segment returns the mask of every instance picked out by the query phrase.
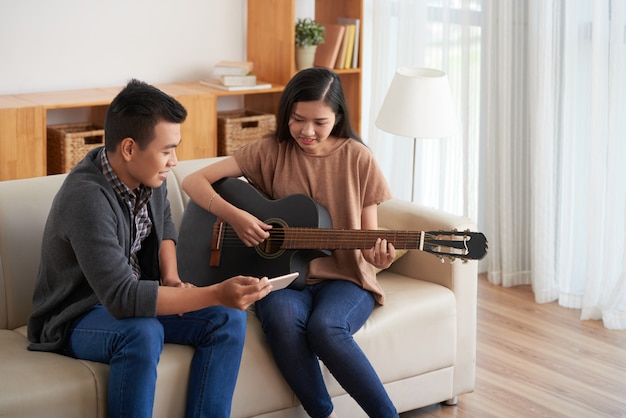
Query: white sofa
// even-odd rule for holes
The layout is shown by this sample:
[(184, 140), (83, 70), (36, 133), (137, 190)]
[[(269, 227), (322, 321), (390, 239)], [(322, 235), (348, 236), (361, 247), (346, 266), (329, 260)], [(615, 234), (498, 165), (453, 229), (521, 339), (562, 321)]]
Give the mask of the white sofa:
[[(425, 252), (411, 251), (378, 276), (387, 296), (386, 305), (377, 308), (355, 338), (371, 360), (399, 412), (454, 399), (459, 395), (473, 390), (475, 377), (477, 262), (445, 261)], [(74, 359), (51, 353), (27, 351), (26, 327), (39, 260), (43, 227), (53, 198), (66, 175), (0, 182), (0, 417), (54, 417), (71, 418), (106, 417), (108, 365)], [(254, 313), (249, 310), (247, 338), (233, 402), (232, 417), (302, 417), (306, 415), (275, 366)], [(156, 417), (182, 417), (192, 348), (167, 344), (159, 363), (155, 412)], [(380, 226), (388, 229), (409, 230), (456, 230), (475, 229), (471, 220), (393, 199), (380, 206)], [(169, 196), (175, 221), (179, 225), (188, 198), (179, 186), (185, 175), (216, 159), (182, 161), (172, 171), (168, 180)], [(363, 413), (326, 370), (325, 377), (339, 417), (363, 417)]]

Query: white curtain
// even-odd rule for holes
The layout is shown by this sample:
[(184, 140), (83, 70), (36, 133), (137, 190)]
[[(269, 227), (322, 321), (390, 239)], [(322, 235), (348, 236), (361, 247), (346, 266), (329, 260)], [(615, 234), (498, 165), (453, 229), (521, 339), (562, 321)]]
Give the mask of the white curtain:
[(626, 329), (626, 296), (624, 283), (626, 267), (626, 163), (626, 126), (623, 121), (626, 108), (626, 59), (625, 9), (623, 1), (595, 0), (551, 0), (483, 1), (485, 71), (490, 84), (485, 93), (485, 124), (487, 187), (487, 228), (493, 249), (488, 260), (489, 281), (507, 286), (531, 283), (537, 303), (557, 301), (560, 305), (581, 310), (581, 319), (602, 319), (607, 328)]
[(491, 282), (508, 286), (531, 284), (538, 303), (556, 301), (563, 306), (580, 309), (582, 319), (601, 319), (607, 328), (626, 329), (626, 100), (626, 3), (622, 0), (365, 0), (366, 47), (364, 51), (363, 135), (384, 168), (396, 197), (410, 197), (412, 150), (412, 139), (396, 138), (377, 129), (373, 122), (397, 66), (427, 66), (448, 72), (463, 128), (457, 138), (418, 141), (416, 202), (474, 218), (490, 240), (489, 254), (483, 267)]

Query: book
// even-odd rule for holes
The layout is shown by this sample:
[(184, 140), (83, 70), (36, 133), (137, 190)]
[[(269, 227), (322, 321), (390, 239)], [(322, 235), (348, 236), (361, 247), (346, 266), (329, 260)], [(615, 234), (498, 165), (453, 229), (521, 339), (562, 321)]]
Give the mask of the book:
[(254, 90), (270, 88), (273, 86), (269, 83), (261, 83), (257, 82), (255, 85), (247, 86), (240, 86), (242, 85), (234, 86), (226, 86), (218, 79), (203, 79), (199, 82), (206, 86), (217, 89), (229, 91), (237, 91)]
[(213, 68), (213, 75), (217, 77), (224, 75), (237, 75), (244, 76), (252, 72), (253, 68), (253, 63), (249, 61), (228, 61), (222, 60), (217, 63)]
[(346, 24), (350, 23), (355, 25), (355, 34), (353, 51), (352, 58), (352, 62), (350, 68), (359, 68), (359, 56), (360, 24), (360, 19), (350, 18), (338, 18), (337, 21), (340, 24)]
[(344, 34), (341, 47), (340, 47), (338, 55), (335, 63), (334, 68), (339, 69), (343, 69), (344, 64), (348, 46), (349, 36), (348, 37), (349, 32), (348, 23), (343, 27), (345, 27)]
[(346, 69), (351, 68), (352, 64), (352, 58), (354, 49), (355, 35), (356, 28), (355, 24), (347, 24), (346, 30), (347, 30), (346, 36), (348, 37), (345, 59), (343, 64), (343, 68)]
[(335, 64), (343, 39), (345, 28), (343, 25), (339, 24), (324, 24), (325, 42), (317, 46), (314, 61), (314, 66), (320, 67), (333, 68)]
[(257, 82), (256, 76), (252, 74), (246, 75), (219, 75), (219, 81), (225, 86), (256, 86)]

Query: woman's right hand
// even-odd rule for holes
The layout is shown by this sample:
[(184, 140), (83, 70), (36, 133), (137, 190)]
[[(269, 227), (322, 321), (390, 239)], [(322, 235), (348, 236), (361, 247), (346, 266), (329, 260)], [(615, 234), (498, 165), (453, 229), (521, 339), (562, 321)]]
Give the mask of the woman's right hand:
[(244, 175), (235, 158), (231, 156), (201, 169), (188, 175), (183, 179), (182, 188), (195, 202), (208, 211), (230, 224), (239, 238), (246, 246), (251, 247), (259, 244), (270, 237), (269, 231), (272, 227), (258, 219), (250, 213), (236, 207), (221, 197), (212, 186), (215, 181), (227, 177), (235, 178)]
[(227, 220), (234, 230), (237, 235), (244, 244), (249, 247), (255, 246), (261, 243), (270, 236), (269, 230), (271, 230), (272, 226), (261, 221), (253, 215), (246, 211), (239, 209), (237, 209), (231, 218)]

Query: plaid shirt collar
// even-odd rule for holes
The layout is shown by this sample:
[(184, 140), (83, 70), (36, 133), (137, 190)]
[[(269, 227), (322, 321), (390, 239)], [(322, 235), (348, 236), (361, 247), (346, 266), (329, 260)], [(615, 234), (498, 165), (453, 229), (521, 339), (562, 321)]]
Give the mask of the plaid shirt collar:
[(114, 172), (107, 157), (106, 150), (103, 148), (100, 152), (100, 160), (103, 174), (115, 191), (130, 207), (132, 212), (135, 213), (147, 203), (152, 194), (152, 189), (142, 184), (136, 189), (139, 195), (139, 196), (124, 184)]

